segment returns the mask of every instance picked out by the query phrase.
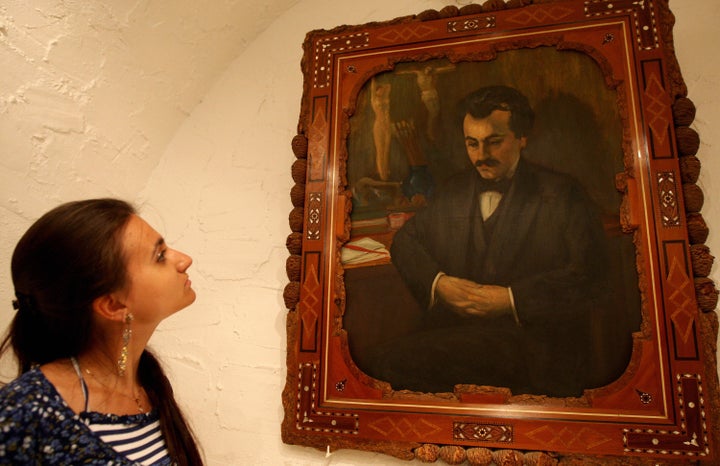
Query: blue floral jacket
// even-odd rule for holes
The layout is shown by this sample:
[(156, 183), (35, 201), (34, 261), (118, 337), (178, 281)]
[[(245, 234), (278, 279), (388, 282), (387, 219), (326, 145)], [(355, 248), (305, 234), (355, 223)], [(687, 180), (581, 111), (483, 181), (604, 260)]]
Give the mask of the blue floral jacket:
[(120, 416), (89, 412), (77, 414), (71, 410), (54, 387), (46, 378), (39, 368), (34, 368), (0, 389), (0, 465), (18, 464), (29, 465), (99, 465), (130, 466), (139, 464), (131, 461), (104, 442), (88, 426), (88, 422), (137, 423), (145, 423), (152, 420), (156, 413)]

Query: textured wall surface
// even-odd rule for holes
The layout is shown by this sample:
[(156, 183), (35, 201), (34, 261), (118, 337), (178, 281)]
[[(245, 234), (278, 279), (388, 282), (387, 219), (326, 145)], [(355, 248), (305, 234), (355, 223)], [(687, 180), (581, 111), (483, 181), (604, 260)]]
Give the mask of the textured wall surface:
[[(385, 20), (466, 1), (302, 0), (246, 1), (138, 0), (131, 2), (107, 2), (99, 0), (11, 0), (0, 5), (0, 262), (0, 325), (5, 326), (12, 316), (9, 259), (16, 241), (34, 219), (59, 202), (85, 197), (118, 196), (133, 201), (172, 245), (192, 255), (195, 262), (189, 272), (199, 296), (195, 304), (162, 324), (151, 342), (166, 362), (179, 399), (191, 418), (211, 465), (266, 464), (409, 464), (385, 456), (351, 451), (325, 452), (282, 444), (280, 437), (282, 410), (280, 395), (285, 379), (285, 311), (281, 292), (287, 282), (285, 238), (289, 235), (291, 140), (296, 131), (302, 87), (301, 45), (308, 30)], [(711, 230), (707, 243), (714, 255), (720, 255), (720, 182), (712, 177), (720, 172), (716, 146), (720, 143), (719, 64), (709, 56), (711, 47), (720, 42), (720, 5), (714, 0), (670, 1), (676, 15), (675, 40), (677, 56), (698, 114), (693, 125), (703, 141), (698, 156), (703, 165), (699, 184), (705, 192), (704, 216)], [(6, 360), (1, 366), (6, 377), (13, 371)], [(716, 265), (710, 276), (720, 281)]]

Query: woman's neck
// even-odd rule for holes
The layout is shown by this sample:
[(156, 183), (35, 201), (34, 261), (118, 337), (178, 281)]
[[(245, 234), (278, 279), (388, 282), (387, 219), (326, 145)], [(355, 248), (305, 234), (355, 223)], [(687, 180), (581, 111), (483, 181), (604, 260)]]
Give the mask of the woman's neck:
[(139, 358), (128, 359), (125, 373), (121, 375), (113, 361), (103, 354), (95, 354), (86, 352), (76, 358), (82, 379), (85, 381), (89, 395), (88, 410), (116, 414), (135, 414), (150, 411), (150, 403), (148, 397), (137, 376), (137, 365)]

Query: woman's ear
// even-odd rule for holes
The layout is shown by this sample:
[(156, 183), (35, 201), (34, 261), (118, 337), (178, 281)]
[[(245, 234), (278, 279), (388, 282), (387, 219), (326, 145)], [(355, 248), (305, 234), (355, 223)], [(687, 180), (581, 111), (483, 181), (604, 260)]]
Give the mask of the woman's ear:
[(115, 293), (110, 293), (99, 297), (94, 300), (92, 305), (93, 307), (93, 311), (98, 315), (108, 320), (117, 321), (123, 321), (127, 312), (127, 308)]

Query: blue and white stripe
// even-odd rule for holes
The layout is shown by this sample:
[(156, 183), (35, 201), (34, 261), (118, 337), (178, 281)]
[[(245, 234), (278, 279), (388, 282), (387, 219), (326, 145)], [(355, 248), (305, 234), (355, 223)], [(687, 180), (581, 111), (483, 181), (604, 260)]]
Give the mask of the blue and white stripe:
[(149, 466), (154, 466), (170, 464), (170, 459), (160, 427), (159, 419), (147, 424), (131, 424), (91, 423), (88, 427), (105, 442), (132, 461)]

